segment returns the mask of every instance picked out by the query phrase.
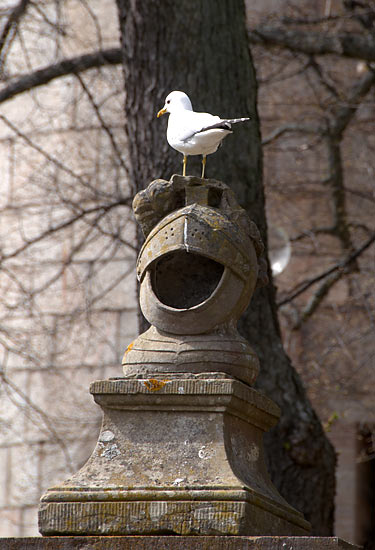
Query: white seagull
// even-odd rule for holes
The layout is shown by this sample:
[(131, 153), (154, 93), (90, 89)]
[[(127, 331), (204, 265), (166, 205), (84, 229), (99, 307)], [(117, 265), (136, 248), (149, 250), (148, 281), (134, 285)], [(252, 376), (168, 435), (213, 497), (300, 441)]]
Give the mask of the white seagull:
[(157, 114), (158, 118), (166, 113), (170, 114), (168, 122), (167, 135), (167, 141), (171, 147), (183, 154), (183, 175), (186, 176), (186, 170), (187, 156), (192, 155), (202, 155), (202, 178), (204, 178), (206, 159), (207, 155), (216, 152), (221, 142), (228, 134), (232, 133), (231, 125), (240, 122), (248, 121), (250, 118), (223, 119), (208, 113), (194, 112), (189, 98), (183, 91), (173, 91), (166, 98), (164, 107)]

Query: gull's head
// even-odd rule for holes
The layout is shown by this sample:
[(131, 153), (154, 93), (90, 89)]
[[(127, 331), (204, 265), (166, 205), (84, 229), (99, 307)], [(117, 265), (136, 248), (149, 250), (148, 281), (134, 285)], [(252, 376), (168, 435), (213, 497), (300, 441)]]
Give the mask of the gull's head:
[(157, 117), (159, 117), (166, 113), (171, 113), (183, 110), (188, 110), (192, 111), (192, 105), (190, 100), (188, 96), (184, 92), (180, 91), (173, 91), (166, 98), (164, 107), (158, 112)]

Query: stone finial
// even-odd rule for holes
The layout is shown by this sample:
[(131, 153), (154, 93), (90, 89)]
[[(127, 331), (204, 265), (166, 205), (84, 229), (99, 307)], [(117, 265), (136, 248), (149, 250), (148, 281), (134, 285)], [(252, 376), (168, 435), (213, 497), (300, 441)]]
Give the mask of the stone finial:
[(133, 204), (134, 213), (146, 237), (137, 262), (137, 275), (140, 282), (140, 303), (143, 314), (153, 326), (130, 345), (124, 356), (124, 372), (126, 376), (156, 372), (226, 372), (250, 384), (254, 383), (259, 369), (257, 357), (245, 339), (241, 338), (236, 329), (237, 320), (248, 305), (257, 282), (264, 282), (266, 277), (262, 262), (264, 248), (257, 228), (237, 202), (231, 189), (221, 182), (174, 175), (169, 182), (155, 179), (147, 188), (136, 195)]

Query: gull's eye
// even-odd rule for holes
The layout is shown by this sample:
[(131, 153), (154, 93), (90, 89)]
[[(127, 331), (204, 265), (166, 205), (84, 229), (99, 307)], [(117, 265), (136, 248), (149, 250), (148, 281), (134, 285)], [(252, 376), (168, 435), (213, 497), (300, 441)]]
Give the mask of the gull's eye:
[(166, 103), (169, 104), (170, 104), (170, 100), (167, 100)]

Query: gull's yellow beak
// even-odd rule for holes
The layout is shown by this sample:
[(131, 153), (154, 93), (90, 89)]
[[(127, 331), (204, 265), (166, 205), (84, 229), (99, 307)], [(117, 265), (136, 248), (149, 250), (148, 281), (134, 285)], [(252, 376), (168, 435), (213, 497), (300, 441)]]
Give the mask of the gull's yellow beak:
[(160, 110), (157, 114), (157, 118), (158, 118), (167, 112), (167, 110), (164, 106), (164, 108)]

